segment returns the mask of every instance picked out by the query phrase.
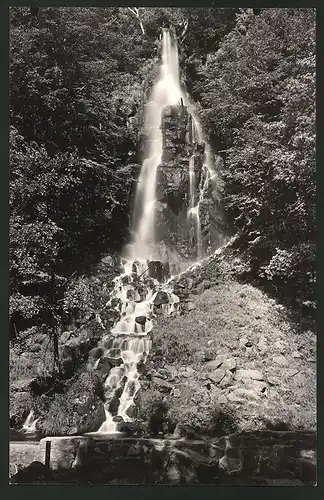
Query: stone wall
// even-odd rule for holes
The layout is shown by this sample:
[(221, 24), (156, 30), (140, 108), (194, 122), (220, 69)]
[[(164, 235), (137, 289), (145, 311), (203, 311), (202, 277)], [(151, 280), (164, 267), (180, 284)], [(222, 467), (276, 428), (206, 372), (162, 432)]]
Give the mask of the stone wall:
[(39, 460), (44, 463), (46, 441), (51, 440), (51, 469), (56, 470), (73, 470), (84, 476), (91, 482), (107, 483), (119, 481), (125, 484), (224, 484), (231, 479), (236, 484), (253, 482), (259, 478), (295, 480), (299, 484), (316, 485), (316, 436), (314, 432), (282, 431), (261, 431), (253, 433), (243, 433), (220, 437), (191, 440), (185, 439), (166, 439), (116, 438), (81, 436), (43, 439), (40, 443)]

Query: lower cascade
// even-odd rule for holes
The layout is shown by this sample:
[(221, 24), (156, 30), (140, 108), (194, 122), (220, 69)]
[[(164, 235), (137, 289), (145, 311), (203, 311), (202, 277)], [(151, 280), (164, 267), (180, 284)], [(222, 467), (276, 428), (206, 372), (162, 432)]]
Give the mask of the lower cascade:
[[(140, 387), (139, 376), (137, 368), (139, 363), (145, 363), (148, 354), (152, 343), (149, 335), (154, 325), (154, 319), (158, 312), (168, 315), (177, 315), (180, 299), (172, 293), (167, 283), (161, 284), (157, 279), (151, 278), (149, 272), (153, 270), (148, 261), (134, 262), (124, 261), (124, 273), (114, 279), (114, 288), (106, 307), (113, 307), (120, 314), (109, 336), (103, 338), (98, 346), (100, 355), (91, 368), (98, 369), (99, 365), (107, 361), (118, 364), (111, 368), (108, 376), (104, 384), (105, 396), (105, 411), (106, 419), (97, 433), (117, 433), (118, 422), (128, 422), (132, 421), (130, 413), (135, 406), (134, 399)], [(111, 407), (117, 399), (118, 405), (113, 416)]]

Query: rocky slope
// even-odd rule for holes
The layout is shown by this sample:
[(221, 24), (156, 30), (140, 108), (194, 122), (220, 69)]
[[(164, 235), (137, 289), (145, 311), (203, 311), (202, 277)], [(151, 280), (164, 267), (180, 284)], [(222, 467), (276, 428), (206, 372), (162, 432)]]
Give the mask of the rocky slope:
[[(288, 318), (288, 311), (254, 286), (237, 282), (231, 272), (231, 263), (225, 250), (206, 260), (202, 265), (187, 271), (174, 280), (174, 290), (181, 298), (183, 312), (181, 316), (161, 319), (153, 332), (153, 348), (142, 376), (142, 383), (140, 415), (142, 419), (152, 427), (153, 432), (174, 432), (181, 435), (192, 431), (204, 434), (225, 434), (229, 431), (252, 431), (264, 429), (316, 429), (316, 340), (313, 332), (299, 330)], [(156, 404), (161, 406), (160, 417), (156, 419)], [(154, 419), (160, 421), (158, 425), (154, 425)]]

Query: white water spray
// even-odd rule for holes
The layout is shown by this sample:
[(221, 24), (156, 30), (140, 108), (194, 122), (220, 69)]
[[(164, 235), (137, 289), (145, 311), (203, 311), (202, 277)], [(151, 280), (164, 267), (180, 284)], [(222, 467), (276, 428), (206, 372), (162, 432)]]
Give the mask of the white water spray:
[(22, 427), (23, 430), (27, 433), (34, 433), (37, 431), (36, 426), (37, 423), (39, 419), (35, 419), (35, 416), (33, 410), (31, 410), (24, 423)]
[(178, 52), (176, 43), (172, 41), (169, 30), (163, 29), (162, 56), (162, 62), (160, 70), (160, 77), (153, 89), (150, 101), (146, 106), (145, 115), (145, 121), (148, 131), (147, 135), (148, 147), (148, 158), (144, 160), (141, 170), (136, 191), (132, 227), (133, 239), (128, 249), (128, 257), (133, 260), (138, 259), (154, 258), (153, 251), (153, 246), (155, 242), (155, 223), (156, 181), (157, 167), (161, 163), (162, 151), (162, 140), (161, 125), (163, 108), (169, 105), (175, 105), (179, 102), (180, 98), (184, 99), (184, 95), (181, 90), (180, 85), (178, 56)]
[[(167, 315), (177, 314), (180, 301), (178, 297), (169, 290), (167, 284), (162, 285), (157, 281), (146, 276), (143, 272), (147, 265), (146, 261), (138, 262), (125, 261), (124, 266), (124, 273), (114, 279), (114, 288), (106, 307), (111, 307), (116, 303), (115, 309), (119, 312), (119, 318), (116, 322), (111, 332), (113, 336), (109, 335), (101, 340), (99, 344), (103, 351), (102, 357), (95, 362), (94, 369), (98, 369), (100, 360), (107, 358), (111, 361), (116, 360), (119, 364), (111, 368), (104, 384), (105, 396), (105, 420), (97, 433), (104, 434), (116, 434), (119, 421), (128, 422), (133, 421), (130, 413), (135, 406), (134, 400), (137, 393), (140, 388), (139, 375), (137, 368), (140, 362), (144, 363), (151, 348), (151, 340), (148, 335), (153, 327), (154, 315), (154, 309), (159, 289), (164, 288), (165, 303), (160, 305), (162, 312)], [(116, 415), (112, 415), (111, 404), (117, 398), (118, 404)]]

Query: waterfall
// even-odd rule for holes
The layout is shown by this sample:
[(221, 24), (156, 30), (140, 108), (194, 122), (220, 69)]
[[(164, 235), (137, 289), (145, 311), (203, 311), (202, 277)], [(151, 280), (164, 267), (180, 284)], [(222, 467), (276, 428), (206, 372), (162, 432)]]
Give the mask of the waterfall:
[(130, 246), (128, 248), (128, 257), (132, 259), (140, 259), (153, 258), (155, 238), (155, 230), (154, 226), (155, 214), (156, 188), (156, 180), (157, 168), (161, 161), (162, 153), (162, 141), (161, 124), (162, 110), (168, 105), (174, 105), (178, 103), (181, 97), (185, 99), (180, 87), (178, 55), (177, 45), (172, 39), (168, 29), (163, 29), (162, 54), (162, 63), (160, 69), (160, 76), (152, 91), (151, 97), (149, 102), (146, 106), (145, 115), (145, 123), (147, 127), (148, 158), (144, 160), (140, 173), (135, 198), (131, 232), (133, 236)]
[[(163, 109), (169, 105), (177, 105), (181, 99), (189, 109), (192, 117), (191, 144), (193, 148), (204, 142), (200, 124), (180, 86), (179, 67), (177, 45), (171, 38), (169, 30), (163, 29), (162, 60), (159, 78), (154, 87), (145, 110), (145, 123), (147, 127), (147, 157), (143, 161), (136, 190), (131, 227), (132, 238), (124, 253), (124, 272), (114, 279), (114, 286), (106, 307), (118, 310), (118, 317), (110, 333), (101, 340), (98, 345), (101, 349), (101, 356), (91, 368), (100, 370), (100, 363), (111, 363), (104, 385), (105, 397), (105, 420), (97, 433), (117, 433), (118, 423), (131, 421), (135, 405), (135, 398), (140, 386), (138, 365), (145, 362), (151, 347), (150, 333), (153, 327), (156, 314), (175, 315), (179, 312), (180, 300), (169, 288), (168, 283), (161, 284), (156, 279), (152, 279), (147, 273), (149, 261), (162, 260), (156, 255), (155, 213), (157, 172), (163, 155), (163, 139), (161, 129)], [(195, 170), (195, 151), (189, 161), (189, 194), (188, 219), (194, 222), (198, 260), (203, 257), (203, 246), (199, 210), (205, 192), (212, 178), (211, 154), (208, 145), (204, 155), (204, 165), (199, 177), (198, 187)]]
[(31, 410), (24, 423), (22, 427), (23, 430), (27, 433), (35, 433), (37, 429), (36, 430), (36, 425), (39, 419), (35, 419), (34, 413), (33, 410)]
[[(154, 308), (158, 306), (165, 315), (172, 315), (177, 314), (180, 302), (178, 297), (168, 289), (168, 284), (161, 285), (157, 280), (148, 277), (143, 271), (147, 266), (147, 261), (124, 261), (124, 273), (114, 279), (114, 287), (106, 307), (113, 307), (119, 312), (119, 316), (110, 334), (103, 338), (97, 345), (103, 349), (103, 354), (95, 363), (93, 369), (99, 368), (100, 359), (116, 360), (116, 365), (111, 368), (104, 384), (105, 398), (105, 420), (97, 432), (101, 434), (116, 434), (119, 421), (129, 422), (133, 419), (129, 413), (135, 406), (134, 399), (140, 387), (139, 376), (137, 368), (140, 362), (145, 362), (151, 347), (151, 340), (148, 335), (152, 331), (155, 314)], [(112, 414), (111, 405), (118, 400), (116, 415)], [(162, 289), (164, 290), (163, 303), (159, 302), (158, 292)]]

